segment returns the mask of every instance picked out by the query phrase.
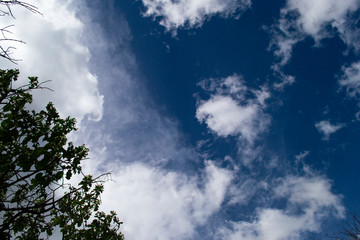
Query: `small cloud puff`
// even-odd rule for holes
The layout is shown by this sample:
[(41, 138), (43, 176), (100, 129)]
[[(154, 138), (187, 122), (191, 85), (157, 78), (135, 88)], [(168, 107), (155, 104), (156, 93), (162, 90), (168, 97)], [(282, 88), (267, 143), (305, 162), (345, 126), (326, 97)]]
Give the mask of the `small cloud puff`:
[(206, 122), (209, 128), (221, 136), (224, 137), (231, 135), (236, 135), (241, 134), (245, 138), (249, 140), (254, 139), (253, 133), (251, 129), (252, 122), (256, 115), (257, 111), (256, 106), (239, 106), (235, 100), (230, 97), (222, 96), (215, 96), (210, 99), (199, 106), (196, 113), (196, 118), (201, 122)]
[(344, 124), (331, 124), (328, 120), (324, 120), (315, 124), (315, 126), (319, 132), (323, 135), (323, 140), (329, 140), (330, 135), (336, 132), (340, 129), (344, 127)]
[(221, 137), (234, 136), (240, 136), (240, 138), (250, 143), (251, 143), (256, 139), (258, 135), (266, 130), (270, 122), (269, 116), (263, 112), (266, 105), (266, 100), (270, 97), (270, 93), (264, 88), (257, 90), (250, 89), (246, 87), (243, 77), (236, 75), (221, 79), (210, 79), (202, 81), (199, 85), (205, 90), (210, 93), (210, 98), (207, 100), (200, 100), (197, 108), (196, 115), (197, 121), (206, 123), (210, 129)]

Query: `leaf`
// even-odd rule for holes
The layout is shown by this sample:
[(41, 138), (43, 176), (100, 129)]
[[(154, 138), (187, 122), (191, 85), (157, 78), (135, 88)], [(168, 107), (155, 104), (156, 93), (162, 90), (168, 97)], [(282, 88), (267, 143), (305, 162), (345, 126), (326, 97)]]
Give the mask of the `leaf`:
[(66, 174), (66, 179), (69, 180), (70, 180), (71, 176), (72, 178), (72, 174), (71, 170), (68, 170)]

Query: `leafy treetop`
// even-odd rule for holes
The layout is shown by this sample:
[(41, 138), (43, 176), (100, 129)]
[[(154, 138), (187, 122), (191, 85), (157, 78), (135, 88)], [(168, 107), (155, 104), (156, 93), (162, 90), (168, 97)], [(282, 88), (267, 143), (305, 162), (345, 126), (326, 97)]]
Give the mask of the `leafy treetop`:
[[(100, 196), (104, 189), (102, 185), (107, 174), (94, 178), (90, 175), (84, 175), (81, 170), (81, 162), (87, 157), (88, 149), (84, 146), (74, 146), (73, 142), (68, 142), (66, 135), (75, 130), (75, 119), (69, 117), (65, 119), (61, 119), (52, 102), (48, 104), (45, 110), (38, 112), (27, 108), (32, 101), (31, 91), (43, 88), (36, 77), (29, 77), (29, 84), (18, 88), (13, 88), (13, 83), (18, 79), (19, 70), (0, 70), (0, 223), (0, 239), (45, 239), (53, 234), (55, 228), (59, 228), (63, 239), (112, 239), (120, 240), (125, 238), (119, 230), (121, 223), (114, 211), (109, 214), (99, 211), (100, 202)], [(67, 183), (76, 174), (84, 177), (75, 187)]]

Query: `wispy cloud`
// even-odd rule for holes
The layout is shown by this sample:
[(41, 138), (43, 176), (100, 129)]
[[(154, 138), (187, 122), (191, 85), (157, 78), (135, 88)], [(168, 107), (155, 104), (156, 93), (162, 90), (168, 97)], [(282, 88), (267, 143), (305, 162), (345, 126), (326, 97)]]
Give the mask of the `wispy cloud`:
[(336, 132), (345, 126), (343, 125), (345, 124), (331, 124), (330, 121), (326, 120), (322, 120), (324, 121), (317, 122), (315, 125), (315, 126), (319, 132), (323, 135), (323, 140), (329, 140), (331, 134), (335, 133)]
[(298, 162), (300, 162), (304, 160), (310, 153), (309, 151), (302, 151), (302, 152), (295, 156), (295, 160)]
[(343, 1), (331, 0), (321, 1), (323, 0), (287, 0), (285, 7), (280, 10), (280, 19), (268, 30), (272, 37), (269, 48), (274, 51), (274, 54), (279, 60), (272, 66), (277, 76), (282, 80), (277, 87), (281, 88), (294, 82), (292, 76), (285, 74), (282, 68), (290, 61), (292, 54), (293, 47), (299, 42), (303, 40), (308, 36), (313, 38), (316, 45), (320, 45), (320, 41), (325, 38), (330, 36), (337, 35), (351, 48), (355, 49), (356, 51), (360, 49), (360, 45), (357, 39), (360, 37), (360, 31), (356, 24), (356, 19), (355, 12), (359, 7), (359, 2), (356, 0), (347, 0)]
[[(360, 62), (359, 61), (351, 64), (350, 66), (346, 67), (344, 66), (342, 69), (344, 73), (339, 81), (339, 85), (343, 88), (345, 88), (348, 96), (355, 99), (360, 100)], [(360, 119), (360, 111), (356, 113), (356, 117), (359, 121)], [(358, 103), (359, 107), (360, 105), (360, 101)]]
[(226, 1), (222, 0), (180, 0), (176, 1), (170, 0), (142, 0), (143, 3), (146, 9), (144, 15), (154, 17), (154, 19), (159, 19), (159, 23), (168, 30), (176, 34), (177, 29), (182, 28), (193, 28), (202, 26), (203, 22), (215, 15), (219, 15), (223, 17), (237, 16), (251, 6), (251, 0), (230, 0)]
[(343, 71), (344, 73), (340, 80), (339, 81), (340, 86), (345, 88), (347, 92), (350, 97), (359, 98), (360, 98), (360, 62), (356, 62), (347, 67), (343, 67)]
[[(308, 231), (316, 232), (320, 231), (321, 223), (322, 219), (331, 215), (338, 217), (344, 217), (344, 209), (341, 203), (341, 196), (335, 195), (331, 192), (331, 185), (328, 179), (321, 177), (310, 176), (304, 177), (292, 176), (290, 175), (280, 180), (279, 184), (273, 188), (275, 198), (284, 199), (287, 203), (285, 209), (269, 208), (259, 208), (253, 221), (247, 221), (231, 222), (229, 228), (221, 228), (218, 233), (220, 239), (269, 240), (281, 240), (290, 239), (294, 240), (303, 239), (302, 234)], [(300, 206), (301, 211), (298, 210)]]

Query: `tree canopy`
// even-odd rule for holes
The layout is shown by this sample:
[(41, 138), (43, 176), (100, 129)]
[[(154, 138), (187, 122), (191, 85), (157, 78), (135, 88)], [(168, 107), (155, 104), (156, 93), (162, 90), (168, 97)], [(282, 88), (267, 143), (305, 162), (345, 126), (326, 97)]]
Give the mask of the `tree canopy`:
[[(55, 229), (59, 229), (63, 239), (125, 239), (120, 230), (121, 223), (115, 212), (107, 214), (98, 209), (101, 203), (100, 196), (104, 189), (103, 183), (107, 174), (94, 178), (90, 175), (83, 175), (81, 167), (81, 163), (87, 156), (89, 150), (84, 145), (76, 146), (67, 140), (67, 134), (76, 130), (75, 119), (68, 117), (62, 120), (52, 103), (48, 103), (45, 109), (39, 112), (29, 109), (29, 105), (32, 101), (31, 90), (44, 88), (36, 77), (29, 77), (29, 84), (18, 88), (13, 87), (14, 82), (18, 80), (19, 70), (0, 70), (0, 193), (0, 239), (45, 239), (54, 234)], [(82, 179), (78, 184), (74, 185), (69, 184), (69, 180), (75, 175), (79, 175)]]

